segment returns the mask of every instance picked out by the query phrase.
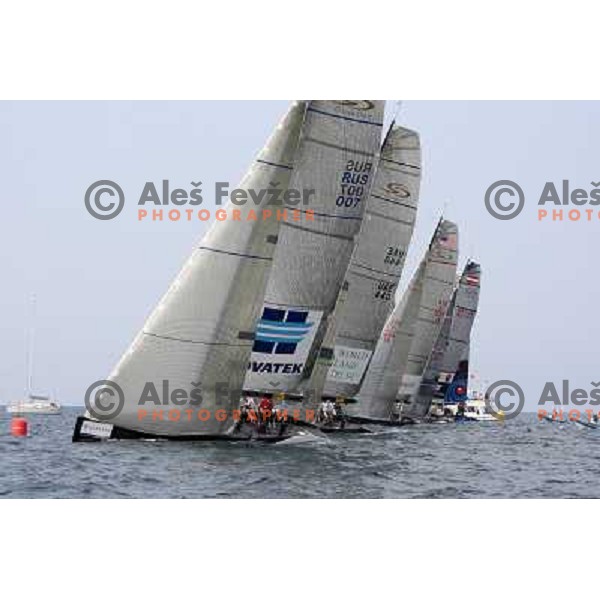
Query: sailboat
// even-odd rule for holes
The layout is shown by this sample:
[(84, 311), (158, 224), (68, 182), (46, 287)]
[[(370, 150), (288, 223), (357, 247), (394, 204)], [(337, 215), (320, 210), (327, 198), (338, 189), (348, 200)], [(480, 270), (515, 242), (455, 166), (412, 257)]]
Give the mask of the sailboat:
[(28, 392), (24, 400), (11, 403), (6, 408), (6, 412), (17, 415), (24, 414), (34, 414), (53, 415), (60, 414), (62, 410), (60, 403), (49, 394), (44, 394)]
[(343, 403), (357, 394), (384, 324), (394, 305), (394, 299), (415, 225), (421, 176), (421, 159), (420, 142), (418, 133), (392, 123), (382, 146), (375, 178), (367, 204), (366, 211), (356, 245), (345, 277), (346, 287), (344, 296), (339, 299), (340, 305), (334, 351), (334, 361), (327, 373), (322, 396)]
[[(419, 398), (418, 402), (423, 405), (430, 404), (432, 416), (443, 417), (448, 407), (452, 407), (451, 415), (455, 414), (457, 406), (461, 403), (468, 403), (470, 337), (478, 307), (481, 282), (481, 268), (478, 263), (468, 260), (458, 281), (445, 317), (443, 326), (429, 359), (418, 393)], [(475, 412), (479, 413), (480, 404), (474, 404)]]
[[(73, 441), (124, 438), (150, 438), (184, 440), (241, 439), (256, 437), (255, 431), (237, 431), (236, 419), (245, 376), (282, 222), (272, 206), (272, 215), (251, 219), (257, 206), (252, 202), (241, 206), (225, 205), (226, 218), (215, 222), (193, 251), (188, 260), (106, 381), (86, 403), (87, 413), (76, 420)], [(253, 163), (238, 187), (258, 193), (266, 189), (288, 190), (295, 167), (298, 142), (307, 117), (307, 102), (296, 102), (291, 107)]]
[(415, 330), (415, 335), (410, 348), (397, 398), (400, 406), (401, 418), (411, 420), (420, 419), (428, 413), (430, 402), (422, 402), (418, 393), (428, 360), (443, 325), (446, 312), (452, 296), (456, 275), (458, 252), (458, 230), (456, 225), (448, 221), (440, 221), (439, 234), (424, 281), (423, 293)]
[(60, 414), (62, 409), (60, 403), (48, 394), (42, 394), (38, 392), (34, 392), (33, 381), (33, 371), (35, 336), (36, 299), (33, 295), (31, 302), (31, 328), (29, 334), (29, 341), (27, 355), (27, 382), (25, 395), (24, 399), (8, 404), (5, 411), (12, 414), (36, 414), (53, 415)]
[(456, 271), (458, 232), (457, 226), (449, 220), (440, 219), (426, 253), (412, 278), (407, 290), (388, 318), (383, 328), (360, 390), (356, 397), (357, 404), (348, 407), (349, 419), (358, 423), (401, 424), (405, 413), (398, 410), (398, 397), (405, 399), (408, 382), (420, 381), (425, 365), (425, 361), (433, 346), (451, 295)]

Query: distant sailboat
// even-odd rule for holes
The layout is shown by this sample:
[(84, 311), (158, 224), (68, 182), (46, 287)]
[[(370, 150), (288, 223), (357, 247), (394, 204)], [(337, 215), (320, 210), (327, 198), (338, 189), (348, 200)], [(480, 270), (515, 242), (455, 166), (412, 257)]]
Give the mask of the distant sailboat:
[[(281, 223), (273, 208), (271, 217), (248, 218), (257, 210), (253, 201), (242, 206), (226, 205), (227, 218), (214, 223), (206, 234), (109, 377), (109, 382), (119, 386), (122, 406), (116, 414), (103, 415), (103, 407), (108, 406), (107, 389), (95, 397), (85, 416), (77, 419), (73, 441), (102, 438), (150, 437), (180, 439), (230, 439), (253, 343)], [(294, 103), (248, 171), (238, 188), (257, 191), (268, 189), (287, 190), (294, 167), (299, 136), (306, 116), (306, 102)], [(175, 401), (174, 390), (180, 395)]]
[(418, 395), (420, 405), (433, 404), (432, 409), (436, 414), (443, 414), (445, 406), (468, 402), (470, 341), (473, 324), (477, 313), (481, 282), (481, 266), (477, 263), (469, 259), (458, 281), (441, 330), (425, 371)]
[(31, 302), (31, 327), (29, 333), (29, 338), (27, 356), (27, 382), (25, 398), (19, 401), (13, 402), (6, 407), (7, 412), (13, 414), (36, 414), (53, 415), (60, 414), (61, 410), (61, 404), (48, 394), (41, 394), (33, 391), (33, 372), (35, 337), (36, 299), (33, 295)]
[[(361, 387), (357, 397), (357, 405), (347, 407), (354, 421), (367, 422), (397, 423), (399, 415), (397, 410), (398, 392), (404, 382), (419, 380), (441, 324), (451, 294), (456, 271), (457, 241), (458, 232), (455, 223), (441, 219), (437, 226), (428, 249), (402, 299), (387, 319)], [(425, 358), (420, 358), (428, 345)]]

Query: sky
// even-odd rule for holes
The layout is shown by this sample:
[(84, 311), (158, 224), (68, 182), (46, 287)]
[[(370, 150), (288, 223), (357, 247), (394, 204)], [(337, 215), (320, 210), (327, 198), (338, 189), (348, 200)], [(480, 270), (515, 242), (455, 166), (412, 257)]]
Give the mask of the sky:
[[(2, 281), (0, 300), (0, 404), (21, 398), (26, 385), (26, 339), (32, 323), (30, 296), (36, 295), (34, 389), (53, 393), (63, 404), (82, 405), (86, 387), (109, 373), (209, 224), (198, 222), (138, 222), (136, 201), (147, 181), (170, 180), (172, 187), (190, 188), (190, 182), (201, 181), (207, 209), (212, 207), (215, 181), (238, 182), (289, 103), (285, 101), (265, 102), (161, 102), (31, 102), (0, 102), (0, 258)], [(469, 256), (482, 264), (482, 293), (472, 339), (471, 364), (481, 381), (514, 380), (525, 390), (528, 409), (534, 410), (546, 381), (571, 380), (572, 386), (590, 390), (592, 381), (600, 381), (596, 344), (600, 327), (593, 314), (600, 290), (597, 268), (600, 220), (596, 209), (594, 221), (537, 222), (537, 202), (546, 182), (570, 181), (572, 188), (592, 189), (591, 182), (600, 182), (600, 102), (497, 102), (389, 101), (386, 122), (397, 112), (397, 122), (420, 132), (423, 151), (423, 177), (416, 229), (403, 277), (404, 285), (419, 261), (441, 213), (459, 224), (461, 265)], [(110, 178), (123, 188), (127, 200), (121, 214), (110, 222), (93, 219), (84, 208), (84, 193), (92, 182)], [(495, 220), (485, 209), (484, 196), (492, 182), (509, 179), (519, 183), (526, 196), (525, 206), (520, 216), (508, 221)]]

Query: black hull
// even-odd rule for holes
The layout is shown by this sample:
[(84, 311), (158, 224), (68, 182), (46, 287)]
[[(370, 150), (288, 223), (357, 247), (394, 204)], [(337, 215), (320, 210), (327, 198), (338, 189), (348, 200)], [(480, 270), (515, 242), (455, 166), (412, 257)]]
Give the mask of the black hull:
[(282, 435), (276, 435), (249, 433), (212, 435), (185, 435), (173, 436), (161, 434), (154, 434), (137, 431), (113, 425), (109, 435), (103, 436), (92, 435), (81, 431), (84, 423), (96, 423), (96, 422), (83, 416), (77, 418), (72, 438), (72, 442), (98, 442), (108, 440), (164, 440), (182, 442), (213, 442), (217, 441), (234, 442), (251, 442), (274, 443), (286, 440), (293, 436), (293, 431)]
[(331, 434), (335, 435), (342, 434), (348, 435), (359, 434), (368, 434), (373, 433), (373, 431), (365, 427), (360, 426), (356, 427), (352, 427), (344, 426), (345, 427), (322, 425), (324, 426), (319, 426), (320, 431), (326, 434)]
[(553, 424), (565, 424), (569, 422), (568, 420), (563, 420), (555, 419), (550, 416), (543, 415), (542, 419)]
[(590, 422), (586, 422), (581, 420), (576, 420), (575, 423), (581, 426), (592, 429), (599, 429), (598, 424)]
[(410, 420), (393, 420), (375, 419), (363, 417), (353, 416), (345, 416), (346, 420), (351, 423), (359, 424), (364, 425), (378, 425), (390, 427), (399, 427), (414, 424), (414, 421)]

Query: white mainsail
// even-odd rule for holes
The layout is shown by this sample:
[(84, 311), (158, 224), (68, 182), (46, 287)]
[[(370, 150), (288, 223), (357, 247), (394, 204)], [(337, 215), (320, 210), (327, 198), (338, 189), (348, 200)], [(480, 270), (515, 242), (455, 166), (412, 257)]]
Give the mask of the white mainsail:
[(384, 102), (368, 101), (313, 101), (309, 102), (290, 187), (295, 189), (314, 190), (310, 205), (300, 208), (313, 216), (298, 223), (288, 221), (282, 225), (253, 352), (249, 364), (244, 389), (270, 392), (307, 393), (300, 389), (302, 381), (308, 379), (315, 363), (330, 360), (334, 351), (323, 343), (363, 217), (366, 201), (375, 170), (375, 156), (380, 145)]
[(425, 337), (432, 337), (431, 346), (438, 331), (430, 331), (438, 320), (437, 316), (441, 306), (445, 306), (452, 291), (456, 265), (457, 229), (453, 223), (441, 220), (438, 225), (428, 249), (402, 299), (396, 306), (388, 318), (379, 339), (362, 385), (357, 396), (358, 406), (348, 406), (348, 412), (367, 419), (390, 420), (394, 416), (398, 390), (405, 374), (416, 370), (416, 351), (424, 345)]
[[(108, 378), (123, 390), (124, 406), (120, 413), (107, 421), (133, 431), (173, 436), (198, 435), (220, 435), (231, 426), (233, 409), (237, 408), (258, 319), (267, 284), (281, 221), (276, 218), (276, 207), (261, 204), (260, 211), (252, 201), (242, 206), (225, 205), (226, 219), (215, 222), (194, 251), (131, 345)], [(293, 104), (247, 172), (239, 187), (246, 190), (288, 189), (301, 130), (306, 116), (306, 102)], [(177, 402), (164, 397), (180, 389)], [(272, 216), (266, 219), (263, 210), (272, 209)], [(100, 410), (92, 415), (99, 419)], [(260, 215), (252, 220), (252, 212)], [(153, 418), (159, 410), (162, 416)], [(234, 220), (232, 210), (238, 211)], [(149, 413), (143, 417), (139, 410)]]
[(421, 176), (421, 153), (418, 133), (392, 123), (382, 147), (377, 169), (358, 238), (346, 275), (347, 292), (336, 318), (337, 331), (335, 340), (334, 361), (327, 374), (324, 391), (324, 396), (350, 398), (356, 395), (384, 324), (394, 305), (394, 299), (415, 224)]
[(450, 302), (455, 282), (458, 253), (458, 228), (453, 222), (443, 220), (439, 225), (435, 242), (431, 250), (431, 255), (424, 281), (423, 293), (414, 337), (406, 363), (397, 399), (401, 402), (403, 416), (418, 418), (426, 415), (430, 404), (418, 402), (417, 395), (428, 359), (443, 325), (448, 306)]

